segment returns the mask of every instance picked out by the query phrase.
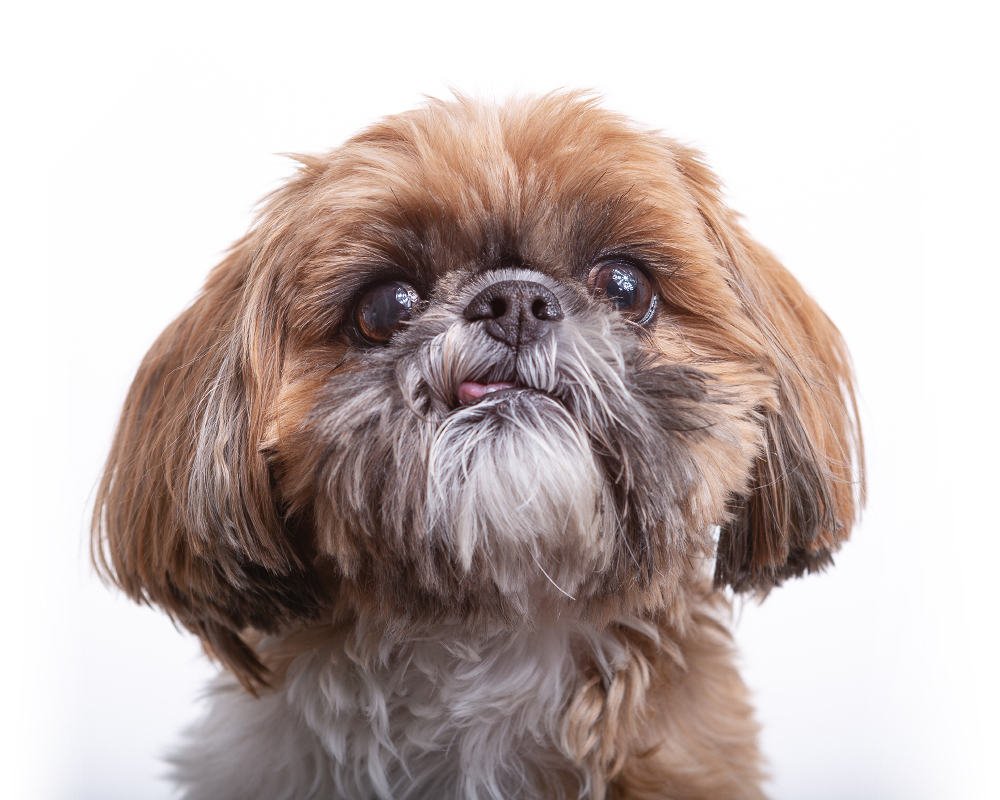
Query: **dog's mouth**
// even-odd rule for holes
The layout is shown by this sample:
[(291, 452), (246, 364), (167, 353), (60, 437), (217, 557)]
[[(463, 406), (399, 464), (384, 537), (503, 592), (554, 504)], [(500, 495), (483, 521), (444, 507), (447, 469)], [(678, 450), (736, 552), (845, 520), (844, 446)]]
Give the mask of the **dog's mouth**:
[(474, 381), (465, 381), (458, 386), (457, 397), (459, 405), (466, 406), (475, 404), (487, 397), (496, 398), (531, 390), (528, 387), (507, 381), (491, 383), (482, 383)]
[(468, 407), (487, 401), (500, 402), (506, 399), (523, 398), (537, 398), (559, 403), (558, 399), (543, 389), (530, 385), (514, 376), (514, 380), (506, 380), (498, 381), (491, 376), (480, 380), (467, 380), (460, 383), (455, 396), (455, 408)]

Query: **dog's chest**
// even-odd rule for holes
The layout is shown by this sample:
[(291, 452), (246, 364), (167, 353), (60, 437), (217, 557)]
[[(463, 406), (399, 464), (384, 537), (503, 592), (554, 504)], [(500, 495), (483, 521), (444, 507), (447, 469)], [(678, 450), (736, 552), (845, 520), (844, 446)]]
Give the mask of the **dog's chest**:
[[(555, 625), (533, 633), (497, 637), (475, 648), (434, 640), (413, 641), (373, 663), (352, 652), (351, 642), (342, 640), (301, 656), (293, 663), (282, 689), (256, 700), (239, 691), (217, 691), (211, 713), (176, 760), (180, 782), (192, 785), (205, 779), (190, 772), (205, 762), (204, 751), (226, 745), (217, 760), (239, 775), (204, 792), (190, 791), (187, 798), (269, 798), (281, 797), (352, 798), (474, 798), (539, 797), (551, 791), (553, 781), (581, 784), (587, 779), (576, 772), (562, 742), (565, 709), (579, 682), (579, 651), (588, 651), (588, 660), (611, 670), (621, 655), (619, 642), (612, 637), (584, 636), (566, 626)], [(298, 786), (297, 793), (283, 790), (289, 783)]]

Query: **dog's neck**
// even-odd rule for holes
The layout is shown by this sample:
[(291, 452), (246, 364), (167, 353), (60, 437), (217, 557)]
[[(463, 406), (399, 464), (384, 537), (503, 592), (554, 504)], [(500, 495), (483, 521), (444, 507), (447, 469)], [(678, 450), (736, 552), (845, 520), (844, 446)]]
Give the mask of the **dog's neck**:
[[(593, 714), (591, 691), (611, 686), (637, 656), (629, 640), (657, 641), (658, 633), (651, 624), (599, 631), (576, 621), (547, 621), (536, 628), (486, 636), (474, 641), (452, 635), (416, 638), (391, 647), (367, 646), (353, 630), (331, 633), (326, 642), (299, 654), (287, 667), (282, 684), (259, 699), (218, 687), (212, 717), (218, 726), (228, 717), (230, 733), (269, 742), (278, 749), (235, 747), (280, 770), (306, 770), (316, 760), (314, 781), (329, 781), (331, 796), (387, 798), (474, 797), (480, 798), (573, 796), (593, 780), (583, 761), (588, 755), (584, 719)], [(196, 728), (190, 748), (176, 758), (179, 780), (203, 785), (206, 776), (193, 774), (205, 760), (192, 757), (211, 744), (209, 734)], [(264, 647), (282, 648), (282, 641), (264, 642)]]

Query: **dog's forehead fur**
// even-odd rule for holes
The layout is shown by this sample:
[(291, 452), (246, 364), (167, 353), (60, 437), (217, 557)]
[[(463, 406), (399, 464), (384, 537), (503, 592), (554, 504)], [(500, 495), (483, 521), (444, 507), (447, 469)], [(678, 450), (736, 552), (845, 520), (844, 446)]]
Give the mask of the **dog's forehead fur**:
[[(557, 96), (488, 107), (468, 101), (438, 103), (383, 120), (325, 156), (300, 158), (303, 169), (265, 208), (257, 234), (262, 263), (294, 271), (297, 281), (292, 325), (313, 325), (307, 333), (322, 337), (342, 316), (352, 293), (375, 281), (394, 277), (408, 280), (429, 297), (447, 273), (527, 266), (559, 278), (585, 282), (592, 265), (609, 256), (630, 256), (649, 267), (660, 291), (680, 302), (712, 296), (713, 315), (736, 308), (736, 298), (717, 272), (702, 267), (719, 257), (694, 192), (717, 193), (717, 184), (693, 151), (673, 141), (656, 136), (578, 96)], [(694, 301), (692, 311), (709, 311)]]

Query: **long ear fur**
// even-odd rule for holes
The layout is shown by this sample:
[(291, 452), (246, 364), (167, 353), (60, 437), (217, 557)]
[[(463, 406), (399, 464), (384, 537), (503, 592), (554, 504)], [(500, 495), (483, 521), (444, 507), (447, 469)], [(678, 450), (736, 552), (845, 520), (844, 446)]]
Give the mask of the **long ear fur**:
[(259, 449), (280, 376), (281, 332), (277, 314), (261, 303), (268, 294), (251, 275), (254, 257), (249, 236), (215, 269), (199, 299), (164, 331), (146, 356), (131, 387), (97, 496), (93, 522), (93, 557), (101, 573), (137, 601), (158, 604), (197, 635), (250, 688), (266, 682), (266, 671), (238, 633), (248, 627), (267, 631), (294, 617), (312, 616), (320, 606), (318, 579), (309, 566), (308, 544), (299, 539), (276, 509), (265, 460)]
[(721, 202), (718, 181), (694, 153), (682, 151), (681, 167), (693, 192), (748, 321), (759, 333), (757, 358), (775, 383), (777, 405), (761, 409), (765, 436), (764, 450), (757, 461), (749, 494), (732, 503), (730, 520), (722, 527), (717, 555), (715, 585), (731, 585), (736, 591), (766, 590), (786, 579), (832, 564), (832, 554), (848, 536), (864, 498), (863, 444), (858, 422), (851, 363), (845, 343), (836, 327), (778, 260), (744, 231), (736, 215)]

